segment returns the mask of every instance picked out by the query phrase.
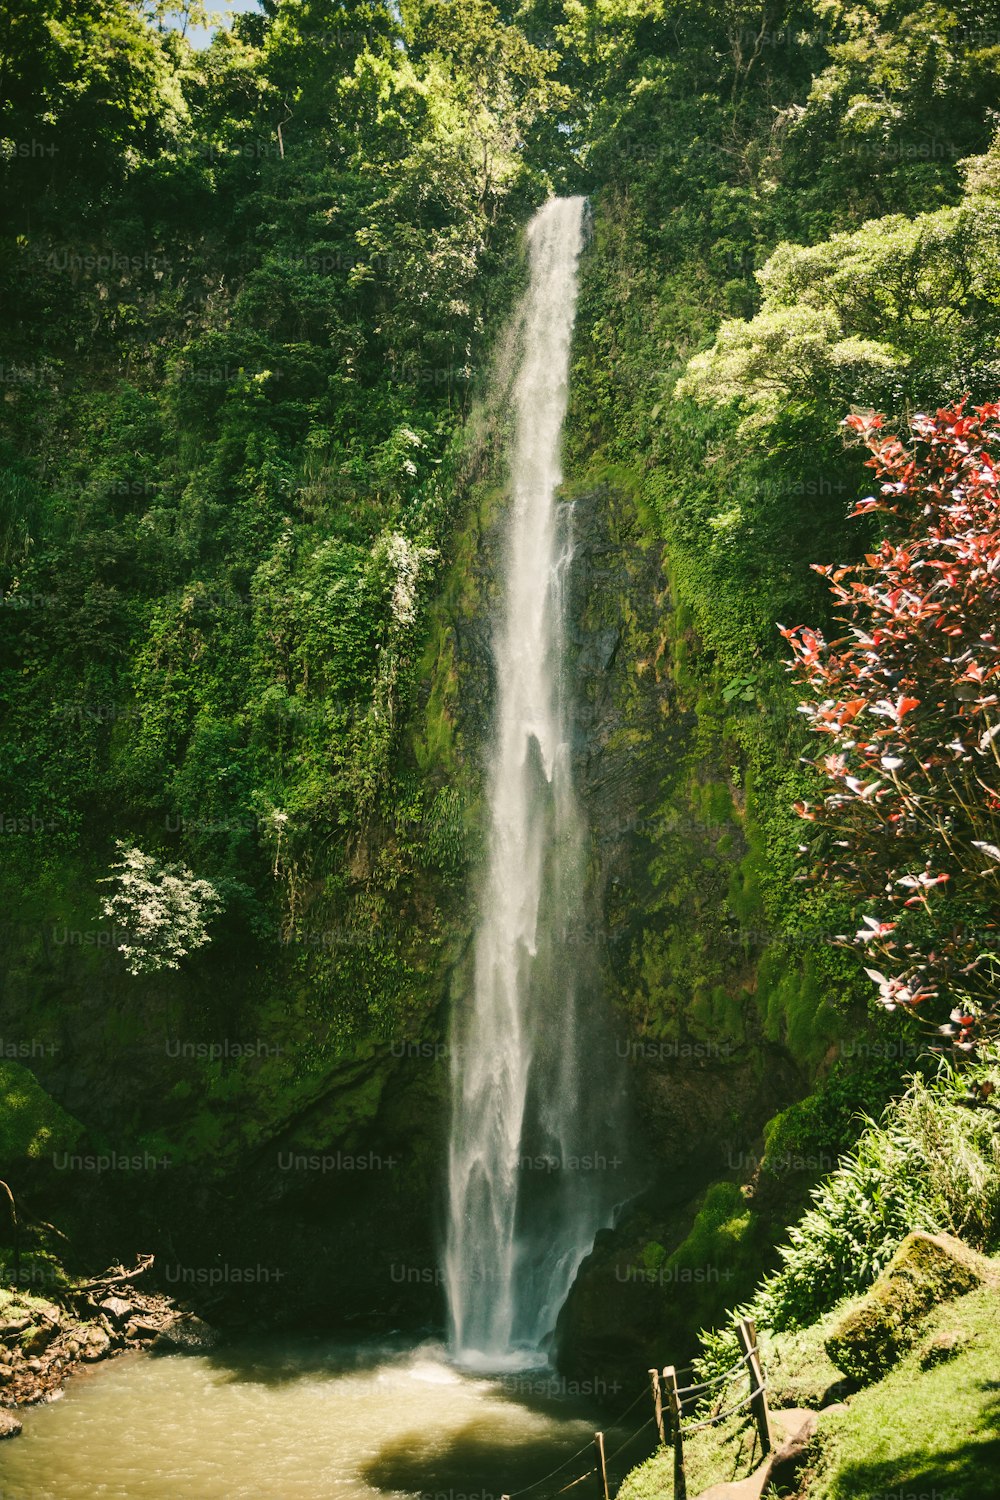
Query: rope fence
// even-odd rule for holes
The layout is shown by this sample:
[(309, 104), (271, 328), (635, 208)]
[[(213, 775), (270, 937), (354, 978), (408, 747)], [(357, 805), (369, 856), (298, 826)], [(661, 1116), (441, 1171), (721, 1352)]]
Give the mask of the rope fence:
[(719, 1424), (747, 1406), (759, 1395), (767, 1389), (766, 1383), (738, 1402), (723, 1411), (713, 1414), (706, 1419), (686, 1425), (682, 1428), (683, 1435), (687, 1436), (696, 1432)]
[[(621, 1424), (642, 1400), (652, 1396), (653, 1409), (652, 1420), (661, 1448), (668, 1446), (665, 1420), (669, 1419), (670, 1441), (674, 1455), (674, 1500), (687, 1500), (683, 1444), (686, 1437), (718, 1425), (749, 1406), (754, 1418), (763, 1457), (773, 1448), (766, 1394), (768, 1388), (760, 1361), (754, 1322), (744, 1317), (737, 1323), (737, 1334), (743, 1353), (733, 1367), (711, 1378), (682, 1387), (678, 1385), (678, 1374), (694, 1374), (693, 1365), (649, 1370), (650, 1390), (643, 1390), (617, 1420)], [(501, 1497), (501, 1500), (520, 1500), (561, 1474), (593, 1447), (597, 1461), (553, 1493), (553, 1498), (565, 1494), (589, 1478), (597, 1477), (598, 1500), (610, 1500), (607, 1466), (649, 1428), (649, 1417), (609, 1455), (605, 1454), (604, 1432), (596, 1432), (594, 1438), (540, 1479)], [(692, 1421), (684, 1419), (684, 1411), (713, 1391), (723, 1392), (744, 1369), (749, 1374), (750, 1393), (728, 1407)]]
[[(676, 1369), (668, 1365), (661, 1374), (654, 1370), (650, 1371), (660, 1441), (665, 1445), (662, 1407), (661, 1380), (666, 1394), (674, 1456), (674, 1500), (687, 1500), (687, 1492), (683, 1445), (685, 1437), (719, 1424), (747, 1407), (752, 1411), (763, 1458), (773, 1447), (766, 1393), (767, 1387), (758, 1351), (755, 1325), (750, 1318), (740, 1318), (736, 1331), (742, 1351), (741, 1359), (728, 1371), (708, 1381), (686, 1388), (678, 1387)], [(707, 1417), (685, 1423), (683, 1419), (685, 1401), (694, 1391), (725, 1388), (744, 1367), (749, 1375), (750, 1392), (739, 1401), (722, 1410), (716, 1410)]]
[[(646, 1417), (637, 1429), (630, 1434), (610, 1455), (604, 1452), (604, 1433), (595, 1433), (594, 1438), (540, 1479), (520, 1489), (504, 1495), (500, 1500), (517, 1500), (540, 1488), (561, 1473), (589, 1450), (596, 1450), (597, 1462), (554, 1492), (554, 1496), (562, 1495), (587, 1479), (597, 1475), (600, 1500), (609, 1500), (607, 1481), (607, 1464), (613, 1460), (649, 1427), (651, 1418)], [(622, 1423), (648, 1395), (645, 1387), (615, 1421)]]
[(597, 1472), (596, 1467), (587, 1471), (556, 1492), (557, 1496), (563, 1494), (580, 1483), (585, 1479), (590, 1477)]
[(714, 1377), (707, 1381), (678, 1389), (677, 1393), (679, 1397), (702, 1391), (707, 1391), (732, 1380), (742, 1369), (745, 1363), (745, 1356), (727, 1371)]
[[(540, 1479), (535, 1481), (519, 1490), (503, 1496), (500, 1500), (516, 1500), (541, 1486), (553, 1478), (591, 1448), (593, 1442), (589, 1441), (575, 1453), (565, 1460), (554, 1469)], [(593, 1469), (573, 1480), (570, 1484), (575, 1484), (595, 1471)], [(565, 1491), (557, 1491), (556, 1493), (562, 1493)], [(567, 1489), (571, 1486), (567, 1485)]]

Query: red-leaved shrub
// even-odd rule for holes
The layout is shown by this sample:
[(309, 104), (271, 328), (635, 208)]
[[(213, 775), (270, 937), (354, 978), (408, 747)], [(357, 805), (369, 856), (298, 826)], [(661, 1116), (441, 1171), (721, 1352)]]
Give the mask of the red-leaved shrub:
[(791, 669), (811, 695), (799, 709), (830, 747), (814, 764), (827, 783), (820, 801), (795, 805), (800, 815), (818, 825), (809, 848), (814, 878), (842, 880), (867, 911), (852, 942), (866, 949), (881, 1001), (889, 1008), (906, 1007), (966, 1051), (1000, 1026), (998, 905), (1000, 879), (1000, 405), (984, 405), (966, 415), (963, 405), (914, 418), (909, 445), (883, 435), (880, 416), (847, 418), (874, 455), (868, 462), (882, 481), (878, 495), (861, 500), (852, 514), (885, 513), (888, 535), (862, 565), (817, 568), (829, 581), (847, 634), (831, 642), (809, 627), (780, 628), (794, 651)]

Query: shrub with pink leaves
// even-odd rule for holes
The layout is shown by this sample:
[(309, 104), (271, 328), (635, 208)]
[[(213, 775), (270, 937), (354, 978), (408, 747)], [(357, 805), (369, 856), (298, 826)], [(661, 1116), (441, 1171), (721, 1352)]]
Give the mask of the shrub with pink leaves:
[(884, 514), (887, 535), (859, 566), (816, 568), (829, 582), (845, 632), (832, 641), (805, 625), (781, 630), (793, 649), (792, 670), (809, 695), (799, 709), (830, 748), (813, 763), (825, 783), (820, 799), (795, 806), (815, 827), (807, 852), (813, 879), (844, 881), (865, 914), (850, 941), (867, 954), (866, 968), (886, 1008), (911, 1011), (956, 1047), (969, 1051), (1000, 1025), (998, 907), (1000, 886), (1000, 405), (984, 405), (966, 414), (964, 404), (913, 418), (909, 443), (884, 435), (879, 415), (847, 418), (873, 454), (869, 462), (881, 481), (878, 493), (859, 502), (853, 515)]

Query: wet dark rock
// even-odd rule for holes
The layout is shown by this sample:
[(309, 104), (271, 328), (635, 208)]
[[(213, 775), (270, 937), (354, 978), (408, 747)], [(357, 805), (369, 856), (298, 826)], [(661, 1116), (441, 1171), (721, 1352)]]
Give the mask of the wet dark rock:
[(199, 1318), (193, 1315), (180, 1315), (160, 1331), (155, 1338), (152, 1347), (154, 1352), (176, 1352), (201, 1353), (209, 1351), (217, 1345), (220, 1336), (218, 1331)]
[(22, 1430), (22, 1422), (9, 1411), (0, 1410), (0, 1440), (16, 1437)]
[[(621, 1153), (640, 1163), (642, 1193), (613, 1233), (600, 1239), (582, 1266), (557, 1329), (559, 1364), (564, 1373), (585, 1378), (597, 1370), (627, 1378), (637, 1368), (685, 1359), (693, 1338), (683, 1286), (668, 1286), (643, 1272), (642, 1251), (653, 1240), (670, 1252), (685, 1239), (704, 1188), (748, 1162), (766, 1121), (803, 1092), (803, 1081), (785, 1049), (764, 1040), (753, 994), (753, 970), (733, 958), (712, 981), (725, 996), (717, 1021), (703, 1003), (697, 1020), (690, 975), (684, 971), (691, 927), (726, 907), (728, 873), (746, 850), (737, 816), (725, 826), (732, 849), (718, 857), (719, 825), (703, 814), (689, 784), (714, 788), (730, 807), (729, 764), (712, 765), (694, 753), (699, 722), (676, 686), (668, 627), (673, 608), (659, 544), (642, 525), (630, 496), (613, 485), (599, 485), (573, 498), (574, 560), (567, 600), (575, 780), (592, 838), (592, 962), (602, 970), (608, 995), (622, 1018), (616, 1059), (634, 1114), (633, 1136)], [(665, 1040), (644, 1034), (658, 984), (673, 997), (654, 1001), (658, 1020), (673, 1026)], [(677, 872), (671, 902), (664, 903), (658, 866), (665, 859)], [(650, 939), (659, 943), (662, 973), (650, 972)], [(685, 874), (705, 870), (718, 888)]]
[(124, 1325), (132, 1315), (134, 1311), (133, 1304), (118, 1296), (111, 1296), (100, 1302), (100, 1309), (107, 1317), (108, 1321), (116, 1327)]
[(52, 1341), (60, 1330), (60, 1323), (53, 1319), (47, 1319), (37, 1325), (28, 1329), (21, 1339), (21, 1346), (24, 1353), (28, 1355), (34, 1355), (45, 1349)]
[(94, 1326), (88, 1332), (81, 1353), (82, 1359), (88, 1362), (96, 1362), (106, 1357), (111, 1347), (111, 1342), (104, 1329)]

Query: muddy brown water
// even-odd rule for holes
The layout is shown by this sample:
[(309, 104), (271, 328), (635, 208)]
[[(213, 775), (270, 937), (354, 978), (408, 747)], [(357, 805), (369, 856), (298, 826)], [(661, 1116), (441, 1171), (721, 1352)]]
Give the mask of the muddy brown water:
[[(0, 1500), (264, 1500), (374, 1500), (378, 1497), (429, 1500), (496, 1500), (531, 1487), (522, 1500), (551, 1500), (563, 1486), (592, 1466), (594, 1428), (606, 1429), (609, 1454), (631, 1439), (610, 1465), (612, 1484), (651, 1451), (653, 1432), (639, 1378), (634, 1391), (613, 1390), (597, 1380), (573, 1384), (543, 1368), (482, 1375), (454, 1368), (440, 1345), (344, 1344), (317, 1341), (243, 1343), (208, 1355), (128, 1356), (69, 1381), (58, 1400), (22, 1411), (23, 1435), (0, 1446)], [(598, 1500), (594, 1475), (569, 1489), (570, 1500)], [(619, 1427), (613, 1417), (636, 1401)]]

